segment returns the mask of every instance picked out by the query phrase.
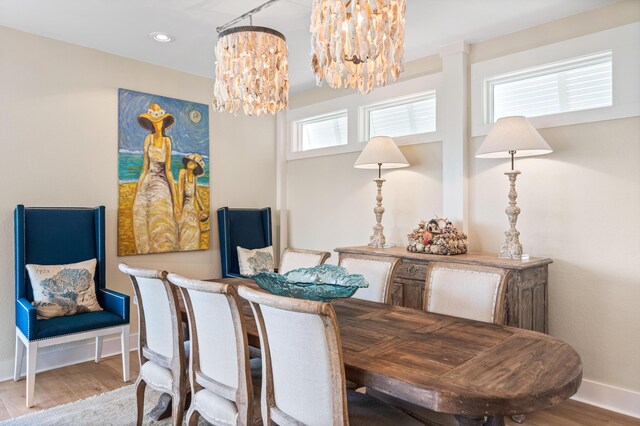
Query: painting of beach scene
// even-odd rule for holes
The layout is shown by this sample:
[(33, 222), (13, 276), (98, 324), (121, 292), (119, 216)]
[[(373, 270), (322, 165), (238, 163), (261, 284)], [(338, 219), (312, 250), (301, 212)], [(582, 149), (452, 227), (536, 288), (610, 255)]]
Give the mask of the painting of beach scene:
[(209, 173), (209, 114), (208, 105), (123, 89), (119, 89), (118, 108), (118, 170), (119, 192), (118, 219), (118, 256), (182, 251), (203, 250), (209, 249), (210, 196)]

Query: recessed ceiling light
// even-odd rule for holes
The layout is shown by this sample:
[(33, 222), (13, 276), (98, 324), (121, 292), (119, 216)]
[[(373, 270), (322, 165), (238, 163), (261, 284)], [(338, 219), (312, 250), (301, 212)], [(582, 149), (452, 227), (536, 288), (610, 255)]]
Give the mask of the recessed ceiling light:
[(153, 32), (148, 35), (151, 37), (156, 41), (160, 42), (165, 43), (169, 42), (173, 40), (172, 36), (166, 33), (158, 32)]

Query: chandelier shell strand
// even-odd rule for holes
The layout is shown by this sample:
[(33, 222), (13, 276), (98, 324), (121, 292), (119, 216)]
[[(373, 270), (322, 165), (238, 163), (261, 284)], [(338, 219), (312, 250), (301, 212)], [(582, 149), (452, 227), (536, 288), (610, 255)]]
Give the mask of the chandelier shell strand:
[(317, 85), (320, 85), (323, 79), (334, 89), (342, 87), (356, 89), (363, 93), (368, 93), (375, 87), (386, 85), (389, 73), (396, 80), (401, 72), (404, 49), (406, 0), (314, 0), (311, 19), (311, 67), (316, 76)]
[(288, 94), (289, 90), (287, 48), (285, 37), (279, 32), (269, 28), (254, 26), (243, 26), (228, 29), (220, 33), (215, 52), (216, 58), (213, 106), (216, 110), (236, 113), (241, 110), (247, 115), (261, 115), (269, 113), (273, 114), (288, 107)]

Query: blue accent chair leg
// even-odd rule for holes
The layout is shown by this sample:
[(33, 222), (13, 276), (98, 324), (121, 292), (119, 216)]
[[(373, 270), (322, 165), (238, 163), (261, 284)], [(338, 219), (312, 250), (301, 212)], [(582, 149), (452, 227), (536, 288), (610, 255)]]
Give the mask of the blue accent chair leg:
[(103, 336), (98, 336), (96, 337), (95, 348), (95, 363), (99, 363), (101, 359), (102, 351)]
[(40, 348), (79, 340), (94, 338), (102, 340), (104, 336), (113, 335), (120, 335), (121, 341), (123, 376), (123, 380), (126, 382), (130, 380), (130, 324), (87, 331), (73, 335), (61, 336), (56, 338), (39, 340), (28, 340), (19, 328), (16, 328), (16, 354), (14, 376), (15, 381), (21, 379), (22, 360), (26, 351), (26, 406), (30, 408), (34, 405), (35, 385), (37, 363), (36, 363), (38, 352)]
[(122, 360), (123, 374), (123, 381), (128, 382), (130, 379), (130, 327), (128, 324), (122, 328), (121, 339)]
[(34, 341), (27, 344), (26, 356), (27, 360), (26, 381), (26, 406), (29, 408), (34, 405), (34, 396), (35, 386), (37, 353), (38, 351), (38, 341)]
[(22, 376), (22, 371), (23, 363), (25, 352), (25, 346), (16, 332), (15, 362), (14, 369), (14, 381), (20, 380)]

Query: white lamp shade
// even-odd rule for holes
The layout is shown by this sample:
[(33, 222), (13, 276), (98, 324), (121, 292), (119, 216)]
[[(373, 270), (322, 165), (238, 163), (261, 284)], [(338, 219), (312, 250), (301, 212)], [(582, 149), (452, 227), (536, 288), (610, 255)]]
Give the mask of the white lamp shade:
[(515, 151), (515, 157), (522, 157), (546, 154), (554, 151), (525, 117), (519, 116), (501, 118), (493, 125), (489, 133), (484, 140), (475, 155), (478, 158), (499, 158), (510, 157), (509, 151)]
[(354, 164), (354, 168), (369, 169), (378, 169), (379, 165), (383, 169), (402, 168), (410, 165), (392, 138), (383, 136), (376, 136), (369, 141)]

